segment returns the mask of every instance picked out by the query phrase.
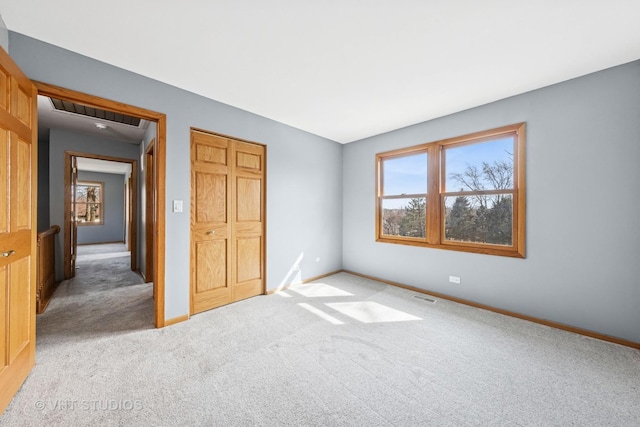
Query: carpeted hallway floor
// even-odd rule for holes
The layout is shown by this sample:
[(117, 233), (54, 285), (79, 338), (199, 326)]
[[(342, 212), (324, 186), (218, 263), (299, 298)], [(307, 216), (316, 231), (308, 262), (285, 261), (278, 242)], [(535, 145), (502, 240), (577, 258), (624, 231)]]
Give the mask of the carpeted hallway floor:
[(189, 321), (159, 330), (152, 328), (151, 284), (100, 283), (94, 292), (79, 289), (71, 283), (59, 289), (45, 314), (38, 318), (37, 365), (0, 421), (2, 426), (184, 426), (205, 425), (228, 426), (362, 426), (524, 425), (640, 426), (640, 351), (441, 300), (433, 303), (410, 291), (341, 273), (311, 284), (296, 286), (274, 295), (257, 297), (194, 316)]
[(152, 296), (152, 284), (144, 284), (140, 275), (130, 270), (130, 254), (124, 244), (79, 245), (76, 266), (76, 276), (72, 279), (63, 281), (58, 287), (50, 304), (45, 313), (37, 317), (37, 359), (40, 359), (40, 350), (46, 351), (48, 344), (54, 342), (58, 344), (71, 336), (74, 340), (80, 337), (92, 338), (103, 335), (109, 336), (120, 331), (132, 331), (153, 328), (154, 310)]

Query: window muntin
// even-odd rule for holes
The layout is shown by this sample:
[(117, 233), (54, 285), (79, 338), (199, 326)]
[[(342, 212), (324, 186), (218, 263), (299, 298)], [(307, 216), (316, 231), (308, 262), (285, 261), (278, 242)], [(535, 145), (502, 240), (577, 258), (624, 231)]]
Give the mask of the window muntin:
[(78, 182), (76, 186), (75, 203), (75, 213), (77, 225), (101, 225), (104, 223), (103, 212), (103, 183), (99, 182)]
[(460, 137), (384, 153), (377, 154), (377, 188), (376, 241), (406, 244), (507, 256), (524, 257), (525, 217), (525, 176), (524, 171), (525, 123), (520, 123)]

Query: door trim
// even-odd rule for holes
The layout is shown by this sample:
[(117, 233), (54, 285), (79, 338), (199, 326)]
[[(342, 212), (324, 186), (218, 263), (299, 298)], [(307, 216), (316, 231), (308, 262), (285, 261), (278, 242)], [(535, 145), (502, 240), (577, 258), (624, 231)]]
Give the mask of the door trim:
[(145, 152), (144, 162), (145, 176), (145, 258), (144, 262), (145, 270), (145, 280), (154, 282), (154, 299), (156, 294), (153, 272), (154, 259), (153, 248), (155, 237), (155, 212), (153, 208), (153, 201), (156, 197), (155, 185), (156, 179), (155, 154), (155, 137), (149, 144)]
[(80, 92), (41, 82), (33, 81), (39, 95), (77, 102), (85, 105), (130, 115), (151, 121), (156, 123), (156, 172), (157, 176), (156, 187), (157, 196), (155, 203), (156, 219), (155, 262), (154, 276), (157, 293), (155, 301), (155, 327), (160, 328), (165, 326), (165, 257), (166, 245), (165, 241), (166, 225), (166, 118), (165, 114)]
[(63, 202), (64, 206), (63, 235), (64, 241), (64, 273), (63, 278), (68, 279), (75, 276), (77, 252), (77, 224), (71, 217), (70, 212), (76, 212), (77, 206), (77, 201), (73, 198), (68, 198), (69, 195), (76, 194), (78, 181), (77, 172), (77, 158), (73, 156), (65, 156), (64, 161), (64, 198)]

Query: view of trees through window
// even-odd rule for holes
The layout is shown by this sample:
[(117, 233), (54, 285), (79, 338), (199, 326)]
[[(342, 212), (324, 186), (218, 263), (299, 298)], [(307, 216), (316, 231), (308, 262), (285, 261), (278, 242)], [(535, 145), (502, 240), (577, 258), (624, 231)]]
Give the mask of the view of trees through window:
[(514, 137), (508, 137), (476, 144), (446, 147), (444, 151), (446, 179), (446, 190), (444, 194), (445, 219), (444, 236), (446, 240), (508, 245), (512, 245), (513, 214), (514, 163), (513, 159), (514, 145)]
[(426, 206), (427, 184), (427, 165), (428, 157), (426, 152), (419, 153), (385, 159), (383, 163), (384, 173), (382, 208), (383, 214), (383, 233), (387, 235), (424, 238), (426, 234)]
[(77, 182), (75, 199), (76, 205), (76, 220), (79, 225), (100, 224), (103, 222), (102, 213), (102, 183)]
[(396, 203), (390, 204), (383, 200), (383, 233), (387, 235), (414, 237), (425, 237), (426, 233), (426, 198), (413, 198), (411, 199), (395, 199)]
[(482, 251), (482, 245), (492, 245), (491, 253), (496, 254), (500, 251), (509, 251), (510, 256), (522, 256), (524, 252), (524, 214), (518, 215), (518, 208), (523, 209), (523, 199), (517, 197), (523, 194), (524, 175), (518, 175), (517, 168), (524, 169), (524, 152), (519, 152), (524, 146), (524, 123), (497, 129), (377, 155), (378, 163), (378, 182), (377, 239), (385, 241), (410, 242), (432, 246), (446, 245), (449, 249), (468, 246), (465, 250)]

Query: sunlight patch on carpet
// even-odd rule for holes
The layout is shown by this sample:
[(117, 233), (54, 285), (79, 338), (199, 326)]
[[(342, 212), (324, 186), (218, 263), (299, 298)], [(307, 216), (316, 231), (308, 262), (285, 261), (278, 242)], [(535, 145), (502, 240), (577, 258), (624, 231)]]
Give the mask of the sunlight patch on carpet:
[(327, 284), (323, 283), (308, 283), (306, 284), (299, 284), (291, 285), (288, 289), (293, 291), (306, 297), (325, 297), (348, 296), (353, 296), (353, 294), (343, 290)]
[(423, 320), (420, 318), (399, 310), (394, 309), (378, 303), (369, 301), (363, 302), (354, 302), (328, 303), (324, 304), (345, 315), (364, 323), (370, 323), (391, 322)]
[(291, 298), (292, 296), (284, 291), (276, 291), (275, 294), (285, 298)]
[(314, 307), (307, 303), (298, 303), (297, 305), (315, 314), (325, 320), (326, 320), (335, 325), (340, 325), (345, 323), (341, 321), (330, 315), (315, 307)]

